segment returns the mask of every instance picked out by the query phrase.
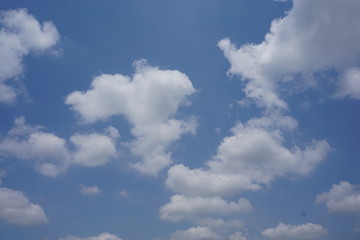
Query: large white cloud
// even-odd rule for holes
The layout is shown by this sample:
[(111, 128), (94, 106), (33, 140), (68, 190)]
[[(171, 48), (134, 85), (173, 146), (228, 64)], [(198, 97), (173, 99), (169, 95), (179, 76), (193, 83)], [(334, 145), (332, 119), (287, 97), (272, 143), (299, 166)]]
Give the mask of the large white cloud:
[(95, 77), (91, 85), (91, 89), (85, 92), (76, 91), (66, 97), (66, 104), (70, 105), (73, 110), (79, 113), (84, 121), (90, 123), (100, 120), (104, 120), (116, 115), (124, 115), (133, 126), (132, 130), (135, 140), (128, 145), (134, 155), (142, 159), (133, 165), (136, 169), (146, 174), (155, 175), (162, 169), (171, 163), (171, 153), (167, 151), (170, 144), (179, 139), (181, 135), (187, 132), (193, 132), (196, 124), (194, 120), (184, 121), (173, 118), (179, 107), (179, 106), (186, 103), (186, 97), (195, 91), (191, 82), (185, 74), (175, 70), (161, 70), (158, 68), (149, 66), (145, 60), (135, 61), (135, 74), (131, 77), (118, 74), (114, 75), (105, 74)]
[(166, 220), (175, 222), (187, 219), (191, 220), (201, 218), (205, 218), (209, 216), (222, 216), (227, 215), (238, 212), (242, 213), (246, 213), (251, 212), (253, 208), (248, 200), (241, 198), (236, 202), (228, 202), (223, 199), (219, 197), (209, 197), (205, 198), (201, 197), (188, 197), (181, 195), (173, 195), (170, 202), (163, 206), (160, 210), (160, 218)]
[[(360, 58), (360, 28), (358, 23), (360, 19), (360, 2), (356, 0), (339, 1), (335, 0), (293, 0), (293, 7), (283, 18), (274, 20), (271, 25), (270, 32), (265, 36), (265, 40), (259, 44), (247, 44), (237, 48), (227, 39), (221, 40), (218, 45), (223, 51), (231, 66), (229, 73), (241, 75), (247, 82), (244, 90), (247, 96), (253, 99), (259, 106), (284, 108), (288, 106), (279, 96), (277, 86), (284, 81), (291, 81), (293, 75), (333, 69), (341, 73), (350, 68), (358, 66)], [(342, 95), (348, 95), (356, 98), (360, 95), (359, 81), (351, 80), (346, 76), (342, 85)]]
[(246, 124), (238, 123), (232, 130), (233, 135), (224, 138), (218, 148), (217, 153), (212, 160), (208, 161), (206, 169), (190, 169), (182, 165), (175, 165), (169, 169), (166, 183), (167, 187), (178, 193), (190, 196), (224, 196), (237, 194), (245, 190), (257, 190), (261, 188), (261, 185), (270, 183), (277, 177), (285, 176), (290, 174), (299, 176), (306, 175), (313, 171), (318, 164), (324, 159), (330, 150), (329, 144), (323, 140), (319, 141), (315, 140), (310, 144), (302, 149), (298, 146), (294, 146), (290, 148), (284, 146), (284, 130), (293, 130), (296, 126), (296, 122), (291, 118), (282, 116), (276, 117), (267, 117), (251, 119)]
[[(3, 139), (0, 140), (0, 154), (6, 157), (13, 157), (19, 159), (34, 161), (37, 170), (46, 176), (55, 177), (62, 173), (71, 165), (75, 164), (90, 167), (104, 165), (111, 159), (117, 156), (116, 144), (114, 137), (117, 130), (112, 127), (105, 129), (105, 134), (100, 134), (96, 133), (90, 134), (75, 134), (70, 137), (70, 142), (51, 133), (46, 132), (43, 126), (32, 126), (26, 123), (24, 117), (15, 118), (14, 126)], [(71, 150), (70, 143), (74, 144), (74, 150)]]
[(355, 214), (360, 216), (360, 185), (354, 185), (342, 180), (339, 184), (334, 184), (331, 189), (327, 192), (320, 194), (316, 196), (316, 202), (318, 203), (325, 202), (328, 209), (330, 213), (338, 213), (351, 214)]
[(264, 230), (262, 233), (263, 236), (269, 239), (276, 240), (307, 240), (318, 239), (322, 237), (328, 233), (329, 231), (322, 226), (317, 224), (309, 223), (304, 224), (300, 225), (291, 225), (285, 224), (280, 222), (277, 227)]
[(0, 102), (9, 103), (13, 102), (15, 100), (18, 93), (16, 89), (10, 84), (7, 83), (12, 79), (22, 74), (24, 70), (22, 63), (23, 57), (33, 51), (40, 52), (53, 47), (58, 42), (60, 37), (56, 28), (51, 22), (45, 22), (41, 25), (35, 18), (35, 17), (29, 14), (26, 9), (18, 9), (14, 10), (2, 11), (0, 13), (0, 92)]
[(49, 221), (48, 220), (43, 209), (37, 204), (32, 204), (29, 200), (22, 192), (6, 188), (0, 188), (0, 219), (10, 224), (24, 226), (38, 225), (45, 224)]
[(106, 233), (102, 233), (97, 236), (85, 237), (83, 237), (69, 236), (65, 238), (61, 238), (58, 240), (122, 240), (121, 238), (113, 234), (112, 234), (105, 232)]

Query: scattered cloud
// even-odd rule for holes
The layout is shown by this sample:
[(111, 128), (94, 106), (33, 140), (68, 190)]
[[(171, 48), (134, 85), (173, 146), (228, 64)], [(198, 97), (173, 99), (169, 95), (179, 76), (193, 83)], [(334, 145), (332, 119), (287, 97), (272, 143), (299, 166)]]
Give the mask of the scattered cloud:
[(241, 198), (236, 202), (228, 202), (219, 197), (210, 197), (206, 198), (200, 197), (195, 197), (193, 198), (180, 195), (175, 195), (171, 197), (171, 201), (165, 205), (160, 209), (160, 219), (176, 222), (181, 220), (190, 219), (197, 219), (206, 217), (211, 216), (222, 216), (231, 214), (236, 213), (246, 213), (251, 212), (253, 208), (248, 200)]
[(69, 236), (65, 238), (61, 238), (58, 240), (122, 240), (121, 238), (115, 235), (108, 233), (104, 232), (106, 233), (102, 233), (97, 236), (85, 237), (84, 238), (73, 236)]
[(87, 195), (97, 195), (101, 193), (100, 188), (99, 190), (98, 186), (94, 185), (95, 186), (90, 186), (80, 185), (80, 189), (82, 194)]
[(276, 228), (270, 228), (263, 231), (262, 234), (265, 237), (269, 239), (278, 240), (293, 240), (297, 239), (306, 240), (318, 239), (322, 237), (328, 233), (329, 231), (320, 225), (311, 223), (308, 223), (300, 225), (290, 225), (280, 222)]
[(45, 22), (41, 24), (37, 21), (35, 17), (27, 12), (27, 9), (18, 9), (14, 10), (2, 11), (0, 13), (0, 102), (5, 103), (13, 103), (20, 90), (16, 89), (10, 81), (17, 77), (21, 76), (24, 71), (22, 61), (24, 57), (32, 52), (42, 52), (56, 45), (60, 38), (58, 31), (52, 22)]
[(316, 203), (326, 202), (326, 206), (330, 213), (336, 213), (353, 214), (360, 215), (360, 185), (354, 185), (342, 180), (339, 184), (334, 184), (331, 189), (327, 192), (320, 194), (316, 196)]
[(301, 81), (294, 75), (314, 73), (318, 71), (330, 70), (334, 69), (340, 74), (346, 72), (345, 76), (339, 80), (342, 87), (341, 95), (359, 98), (359, 84), (355, 81), (358, 70), (349, 70), (355, 67), (360, 56), (360, 47), (358, 43), (360, 36), (360, 29), (357, 24), (360, 20), (360, 2), (356, 0), (350, 0), (342, 3), (336, 0), (293, 0), (293, 7), (284, 17), (273, 21), (269, 32), (261, 44), (247, 44), (238, 48), (228, 39), (221, 40), (218, 45), (231, 65), (228, 73), (239, 75), (246, 81), (245, 94), (260, 106), (269, 109), (278, 108), (287, 110), (287, 105), (279, 95), (278, 85), (286, 81)]
[(32, 204), (29, 200), (22, 192), (6, 188), (0, 188), (0, 219), (8, 223), (13, 225), (26, 226), (38, 225), (47, 224), (48, 220), (43, 209), (37, 204)]
[[(32, 126), (27, 124), (24, 117), (15, 118), (14, 126), (0, 142), (0, 154), (6, 157), (13, 157), (19, 159), (33, 161), (37, 170), (44, 175), (51, 177), (55, 177), (64, 172), (71, 165), (80, 165), (90, 167), (98, 166), (106, 164), (109, 160), (117, 156), (116, 144), (114, 139), (110, 136), (103, 134), (75, 134), (70, 137), (70, 142), (67, 141), (63, 138), (56, 136), (55, 134), (46, 132), (44, 127), (40, 126)], [(69, 147), (70, 143), (74, 146), (74, 151)]]
[(180, 106), (187, 103), (186, 97), (194, 93), (195, 91), (189, 78), (184, 74), (175, 70), (161, 70), (156, 67), (149, 66), (144, 59), (134, 62), (135, 70), (135, 74), (131, 77), (118, 74), (114, 75), (105, 74), (95, 77), (91, 85), (91, 89), (85, 92), (76, 91), (70, 94), (66, 97), (65, 103), (71, 106), (71, 109), (80, 114), (84, 122), (91, 123), (101, 120), (105, 120), (113, 116), (120, 115), (124, 115), (133, 126), (132, 131), (135, 140), (128, 145), (133, 154), (142, 159), (131, 166), (143, 173), (150, 175), (155, 175), (161, 170), (172, 162), (171, 158), (171, 154), (168, 150), (170, 144), (179, 139), (182, 134), (195, 131), (196, 123), (194, 119), (187, 121), (175, 119), (174, 116)]

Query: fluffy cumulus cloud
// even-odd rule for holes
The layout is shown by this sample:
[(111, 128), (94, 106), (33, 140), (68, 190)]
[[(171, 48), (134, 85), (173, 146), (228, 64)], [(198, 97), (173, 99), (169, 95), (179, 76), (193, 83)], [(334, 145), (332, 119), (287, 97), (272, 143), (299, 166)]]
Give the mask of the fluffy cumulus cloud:
[(32, 204), (29, 200), (22, 192), (6, 188), (0, 188), (0, 219), (7, 223), (15, 225), (26, 226), (46, 224), (48, 221), (43, 209), (37, 204)]
[(198, 195), (203, 196), (225, 196), (237, 194), (245, 190), (256, 190), (260, 189), (262, 184), (268, 184), (277, 177), (293, 174), (301, 176), (309, 174), (326, 156), (330, 150), (329, 144), (323, 140), (315, 140), (310, 144), (302, 149), (296, 145), (290, 148), (283, 145), (284, 138), (283, 135), (285, 130), (291, 130), (296, 127), (296, 121), (289, 117), (279, 116), (275, 118), (264, 117), (250, 120), (245, 124), (239, 123), (232, 130), (233, 135), (224, 138), (218, 148), (217, 153), (212, 160), (208, 161), (206, 169), (190, 169), (182, 165), (176, 165), (169, 169), (166, 183), (167, 187), (174, 191), (185, 195), (192, 196)]
[(236, 213), (246, 213), (251, 212), (253, 208), (248, 200), (241, 198), (236, 202), (228, 202), (223, 199), (219, 197), (210, 197), (206, 198), (200, 197), (196, 197), (192, 198), (181, 195), (173, 195), (170, 202), (163, 206), (160, 210), (160, 218), (166, 220), (174, 222), (187, 219), (193, 220), (192, 219), (202, 218), (210, 216), (222, 216), (231, 214)]
[(15, 119), (13, 128), (8, 133), (0, 142), (0, 152), (3, 156), (26, 160), (33, 160), (38, 171), (45, 175), (52, 176), (56, 176), (62, 172), (67, 166), (70, 160), (70, 154), (66, 145), (66, 140), (51, 133), (46, 132), (42, 126), (34, 126), (28, 125), (23, 117), (20, 117)]
[[(97, 134), (97, 133), (81, 135), (82, 134), (75, 134), (71, 137), (69, 142), (64, 139), (53, 134), (46, 132), (44, 127), (40, 126), (32, 126), (27, 124), (24, 117), (15, 118), (14, 126), (3, 139), (0, 140), (0, 154), (8, 158), (11, 157), (20, 159), (33, 161), (37, 170), (45, 176), (55, 177), (64, 172), (70, 165), (75, 164), (89, 167), (102, 165), (106, 163), (117, 155), (115, 144), (115, 140), (112, 136), (106, 135), (110, 132), (106, 129), (104, 134)], [(72, 144), (74, 149), (70, 147), (70, 143)]]
[(291, 225), (285, 224), (280, 222), (276, 228), (270, 228), (263, 231), (262, 234), (265, 237), (269, 239), (278, 240), (293, 240), (300, 239), (298, 240), (318, 239), (322, 237), (328, 233), (329, 231), (320, 225), (311, 223), (308, 223), (300, 225)]
[(168, 170), (168, 176), (166, 180), (166, 186), (170, 189), (176, 192), (189, 196), (226, 196), (230, 195), (247, 190), (256, 190), (261, 187), (257, 184), (251, 182), (247, 177), (240, 174), (231, 174), (215, 173), (211, 171), (202, 169), (191, 169), (183, 165), (175, 165)]
[(108, 233), (104, 232), (106, 233), (102, 233), (97, 236), (85, 237), (83, 237), (69, 236), (65, 238), (61, 238), (58, 240), (122, 240), (121, 238), (115, 235)]
[(85, 135), (77, 134), (71, 136), (70, 141), (76, 148), (72, 155), (73, 163), (80, 165), (92, 167), (95, 166), (100, 166), (105, 164), (112, 158), (117, 157), (117, 151), (113, 139), (109, 136), (96, 133), (92, 133), (94, 134), (89, 134)]
[(220, 240), (221, 238), (221, 236), (220, 236), (213, 231), (212, 229), (205, 227), (201, 227), (197, 226), (199, 227), (195, 227), (185, 230), (179, 230), (172, 234), (171, 239), (172, 240), (185, 240), (183, 239), (190, 240)]
[(358, 23), (360, 19), (360, 2), (356, 0), (339, 1), (335, 0), (293, 0), (293, 7), (283, 18), (274, 20), (271, 25), (270, 32), (265, 36), (265, 40), (259, 44), (247, 44), (238, 48), (227, 39), (221, 40), (218, 45), (223, 51), (231, 66), (229, 73), (240, 75), (246, 83), (245, 94), (260, 106), (268, 108), (287, 108), (287, 104), (279, 97), (278, 87), (284, 80), (289, 81), (296, 75), (306, 74), (326, 70), (336, 70), (340, 75), (344, 72), (344, 77), (340, 78), (340, 96), (347, 96), (359, 98), (360, 91), (358, 77), (358, 66), (360, 58), (360, 47), (358, 43), (360, 39), (360, 28)]
[(83, 120), (88, 123), (107, 119), (113, 116), (120, 115), (124, 115), (133, 126), (132, 131), (135, 140), (128, 145), (134, 155), (140, 157), (141, 160), (133, 164), (133, 167), (146, 174), (155, 175), (162, 169), (171, 163), (171, 154), (168, 150), (170, 144), (179, 139), (181, 135), (187, 132), (194, 132), (196, 124), (193, 119), (186, 121), (175, 119), (174, 117), (180, 105), (188, 103), (185, 98), (195, 92), (191, 82), (185, 74), (175, 70), (161, 70), (156, 67), (149, 66), (145, 60), (135, 61), (135, 74), (131, 77), (118, 74), (114, 75), (105, 74), (95, 77), (91, 85), (91, 89), (85, 92), (76, 91), (66, 97), (66, 104), (70, 105), (73, 110), (80, 114)]
[(14, 10), (2, 11), (0, 13), (0, 102), (9, 103), (13, 102), (16, 98), (18, 91), (10, 81), (23, 73), (24, 69), (22, 62), (22, 58), (32, 52), (41, 52), (54, 46), (58, 42), (60, 37), (56, 28), (51, 22), (45, 22), (41, 25), (35, 18), (35, 17), (28, 13), (26, 9), (18, 9)]
[(360, 216), (360, 185), (354, 185), (342, 180), (339, 184), (334, 184), (331, 189), (327, 192), (320, 194), (316, 196), (316, 202), (318, 203), (325, 202), (328, 209), (330, 213), (334, 213), (355, 214)]

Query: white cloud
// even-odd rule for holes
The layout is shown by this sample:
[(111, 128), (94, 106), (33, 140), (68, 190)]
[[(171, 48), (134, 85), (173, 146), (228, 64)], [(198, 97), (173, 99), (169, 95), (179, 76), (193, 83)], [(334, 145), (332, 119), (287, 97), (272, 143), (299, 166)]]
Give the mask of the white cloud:
[(128, 145), (134, 155), (140, 157), (140, 161), (133, 164), (132, 166), (141, 172), (151, 175), (155, 175), (162, 169), (171, 163), (171, 154), (168, 150), (169, 145), (173, 142), (179, 139), (182, 134), (189, 132), (194, 132), (196, 125), (195, 120), (185, 121), (174, 119), (179, 106), (186, 103), (186, 97), (195, 91), (191, 82), (186, 75), (178, 71), (163, 70), (147, 65), (146, 60), (141, 60), (134, 63), (136, 69), (135, 74), (131, 77), (118, 74), (114, 75), (105, 74), (95, 77), (91, 85), (91, 89), (85, 92), (76, 91), (67, 96), (65, 102), (75, 111), (79, 113), (84, 121), (90, 123), (101, 120), (105, 120), (113, 116), (120, 115), (124, 115), (133, 126), (132, 130), (135, 140)]
[(47, 224), (48, 220), (42, 208), (38, 204), (34, 204), (30, 202), (28, 198), (21, 192), (6, 188), (0, 188), (0, 219), (10, 224), (24, 226), (36, 225)]
[(261, 185), (270, 183), (277, 177), (285, 176), (291, 174), (300, 176), (309, 174), (326, 156), (330, 150), (329, 144), (325, 140), (320, 141), (312, 140), (314, 141), (303, 149), (297, 146), (290, 148), (284, 146), (284, 131), (296, 129), (296, 124), (295, 120), (289, 117), (279, 116), (277, 117), (267, 117), (250, 119), (246, 124), (238, 123), (232, 130), (233, 135), (224, 138), (218, 148), (217, 153), (212, 160), (208, 161), (206, 169), (190, 169), (182, 165), (175, 165), (169, 169), (166, 184), (168, 188), (178, 193), (189, 196), (223, 196), (234, 195), (246, 190), (257, 190), (261, 188)]
[(226, 196), (230, 195), (247, 190), (257, 190), (261, 188), (258, 184), (252, 183), (250, 179), (240, 174), (235, 174), (215, 173), (207, 170), (199, 169), (190, 169), (182, 165), (175, 165), (168, 170), (168, 176), (166, 180), (166, 186), (170, 189), (178, 193), (183, 194), (187, 196)]
[(199, 227), (193, 227), (189, 229), (185, 230), (179, 230), (172, 234), (171, 239), (172, 240), (185, 240), (183, 239), (190, 240), (220, 240), (221, 238), (220, 236), (215, 233), (212, 229), (206, 227), (202, 227), (198, 226)]
[(121, 136), (119, 132), (116, 128), (112, 126), (108, 126), (108, 127), (104, 129), (105, 134), (109, 136), (113, 139), (115, 139), (115, 140), (120, 138)]
[[(355, 66), (360, 56), (360, 47), (358, 43), (360, 39), (360, 29), (358, 25), (360, 18), (360, 2), (356, 0), (341, 1), (335, 0), (293, 0), (293, 7), (283, 18), (274, 20), (271, 25), (270, 32), (265, 36), (265, 40), (259, 44), (247, 44), (237, 48), (227, 39), (221, 40), (218, 45), (223, 51), (231, 66), (228, 73), (239, 74), (246, 83), (245, 92), (248, 97), (252, 99), (260, 106), (268, 108), (287, 108), (286, 104), (279, 96), (278, 85), (295, 75), (325, 70), (334, 69), (341, 73)], [(355, 97), (359, 96), (358, 88), (343, 93)], [(345, 84), (353, 85), (357, 83), (345, 78)]]
[(271, 132), (271, 130), (249, 124), (244, 125), (240, 123), (232, 129), (233, 135), (229, 137), (225, 137), (219, 147), (214, 160), (207, 163), (212, 171), (221, 173), (240, 174), (249, 178), (256, 183), (270, 183), (275, 177), (285, 175), (289, 173), (293, 173), (301, 175), (305, 175), (311, 172), (316, 166), (320, 162), (325, 158), (330, 148), (326, 141), (315, 141), (303, 150), (296, 146), (289, 149), (283, 145), (283, 138), (280, 131)]
[(0, 153), (7, 157), (13, 157), (25, 160), (33, 160), (36, 164), (36, 169), (43, 174), (49, 176), (54, 177), (63, 172), (69, 163), (70, 159), (70, 154), (67, 149), (66, 140), (51, 133), (43, 132), (43, 127), (39, 126), (33, 127), (25, 123), (25, 118), (20, 117), (15, 119), (13, 128), (8, 133), (6, 137), (1, 140), (0, 145)]
[(236, 212), (245, 213), (252, 211), (252, 207), (249, 201), (241, 197), (237, 202), (228, 202), (219, 197), (210, 197), (206, 198), (200, 197), (195, 197), (193, 198), (180, 195), (173, 195), (170, 202), (163, 206), (160, 210), (160, 218), (166, 220), (176, 222), (181, 220), (190, 219), (190, 220), (202, 218), (210, 216), (219, 216), (228, 215)]
[(41, 52), (54, 46), (58, 42), (60, 37), (56, 28), (51, 22), (45, 22), (41, 25), (35, 18), (35, 17), (29, 14), (26, 9), (17, 9), (0, 12), (0, 94), (0, 102), (6, 103), (10, 103), (14, 102), (19, 91), (13, 87), (8, 81), (22, 74), (24, 70), (22, 63), (22, 59), (32, 51)]
[[(55, 177), (64, 172), (71, 165), (75, 164), (90, 167), (98, 166), (106, 164), (109, 160), (116, 157), (117, 153), (115, 141), (112, 136), (105, 135), (96, 133), (83, 135), (79, 134), (75, 134), (70, 137), (70, 142), (51, 133), (45, 132), (43, 126), (33, 126), (26, 124), (24, 117), (15, 118), (14, 126), (0, 142), (0, 154), (6, 157), (14, 157), (18, 159), (34, 161), (37, 170), (44, 175), (51, 177)], [(115, 131), (111, 132), (104, 130), (108, 134), (113, 135)], [(74, 151), (69, 146), (70, 143), (74, 145)]]
[(218, 218), (217, 219), (211, 218), (201, 218), (199, 219), (195, 219), (195, 223), (200, 226), (210, 227), (212, 229), (220, 231), (228, 230), (239, 229), (244, 227), (244, 223), (242, 221), (235, 219), (231, 219), (226, 221), (222, 219)]
[(97, 195), (101, 193), (100, 188), (99, 190), (98, 186), (94, 185), (95, 186), (90, 186), (80, 185), (80, 189), (82, 194), (87, 195)]
[(339, 89), (335, 96), (340, 97), (350, 97), (356, 99), (360, 99), (360, 68), (351, 68), (344, 72), (342, 76), (340, 78)]
[(84, 238), (73, 236), (69, 236), (65, 238), (61, 238), (58, 240), (122, 240), (121, 238), (115, 235), (108, 233), (104, 232), (106, 233), (102, 233), (97, 236), (85, 237)]
[(117, 153), (114, 141), (108, 136), (95, 133), (89, 134), (84, 135), (76, 134), (70, 137), (70, 141), (76, 148), (72, 155), (73, 163), (76, 164), (90, 167), (99, 166), (106, 164), (110, 159), (116, 157)]
[(316, 202), (318, 203), (325, 202), (328, 209), (330, 213), (336, 213), (353, 214), (360, 215), (360, 186), (351, 184), (345, 181), (343, 181), (338, 184), (334, 184), (331, 189), (327, 192), (320, 194), (316, 196)]
[(241, 232), (238, 231), (233, 234), (229, 236), (229, 240), (244, 240), (248, 239), (244, 236), (243, 236)]
[(269, 239), (280, 240), (296, 240), (294, 239), (305, 240), (318, 239), (327, 234), (328, 232), (329, 231), (320, 225), (311, 223), (308, 223), (300, 225), (288, 225), (280, 222), (276, 228), (270, 228), (263, 231), (262, 234), (265, 237)]

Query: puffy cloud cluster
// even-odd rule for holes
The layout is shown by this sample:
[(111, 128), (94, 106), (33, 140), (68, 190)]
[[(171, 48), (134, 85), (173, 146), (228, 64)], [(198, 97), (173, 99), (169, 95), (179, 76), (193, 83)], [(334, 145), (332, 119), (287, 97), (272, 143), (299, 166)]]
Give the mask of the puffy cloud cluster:
[(171, 154), (168, 150), (170, 144), (179, 139), (182, 134), (189, 132), (194, 133), (196, 126), (196, 122), (193, 118), (188, 121), (179, 120), (174, 118), (180, 105), (187, 103), (186, 97), (194, 93), (194, 89), (191, 82), (185, 74), (175, 70), (161, 70), (156, 67), (149, 66), (145, 60), (135, 61), (135, 74), (131, 77), (118, 74), (114, 75), (105, 74), (95, 77), (91, 85), (91, 89), (85, 92), (76, 91), (68, 95), (65, 102), (75, 111), (80, 114), (82, 118), (85, 122), (90, 123), (101, 120), (105, 120), (113, 116), (122, 115), (133, 125), (132, 132), (135, 140), (128, 145), (133, 154), (141, 158), (141, 160), (133, 164), (133, 167), (143, 173), (150, 175), (156, 175), (158, 172), (171, 163)]
[(29, 200), (22, 192), (6, 188), (0, 188), (0, 219), (7, 223), (15, 225), (26, 226), (46, 224), (48, 221), (43, 209), (37, 204), (32, 204)]
[(323, 140), (315, 140), (303, 149), (297, 146), (290, 148), (285, 147), (283, 143), (284, 139), (282, 129), (275, 126), (279, 124), (286, 129), (292, 129), (297, 126), (292, 118), (280, 116), (276, 118), (271, 118), (265, 117), (256, 119), (252, 119), (245, 124), (239, 123), (232, 129), (233, 135), (224, 138), (218, 148), (217, 153), (212, 160), (208, 161), (206, 169), (190, 169), (182, 165), (175, 165), (169, 169), (166, 183), (167, 187), (178, 193), (190, 196), (225, 196), (234, 195), (246, 190), (259, 190), (263, 184), (268, 184), (277, 177), (293, 174), (301, 176), (309, 174), (326, 156), (330, 150), (329, 144)]
[(246, 239), (240, 232), (229, 235), (231, 228), (227, 231), (218, 231), (215, 225), (208, 225), (204, 218), (229, 216), (237, 212), (248, 212), (253, 208), (248, 200), (241, 198), (237, 205), (233, 202), (227, 202), (224, 198), (237, 195), (246, 190), (257, 191), (264, 185), (268, 185), (275, 179), (279, 177), (309, 175), (325, 158), (330, 150), (329, 144), (324, 140), (313, 140), (312, 143), (302, 148), (298, 146), (289, 147), (285, 145), (285, 133), (293, 131), (297, 128), (297, 121), (291, 117), (275, 114), (258, 118), (254, 118), (245, 123), (238, 123), (232, 130), (232, 135), (224, 138), (218, 147), (217, 152), (213, 158), (207, 162), (205, 168), (198, 168), (192, 169), (183, 165), (174, 165), (168, 171), (168, 176), (166, 180), (166, 186), (178, 194), (172, 197), (171, 201), (160, 209), (160, 217), (165, 220), (176, 221), (187, 219), (195, 223), (200, 227), (204, 227), (212, 230), (223, 239)]
[(359, 98), (360, 90), (360, 84), (358, 64), (360, 59), (360, 47), (358, 43), (360, 39), (360, 28), (358, 24), (360, 17), (358, 13), (360, 9), (360, 2), (356, 0), (339, 1), (335, 0), (293, 0), (293, 7), (283, 18), (274, 20), (271, 25), (270, 32), (265, 36), (265, 40), (259, 44), (247, 44), (237, 48), (227, 39), (221, 40), (218, 45), (223, 51), (231, 65), (229, 73), (240, 75), (246, 81), (245, 94), (260, 106), (270, 109), (275, 108), (287, 109), (287, 105), (278, 95), (278, 85), (286, 81), (291, 81), (295, 75), (307, 74), (325, 70), (335, 70), (343, 76), (339, 80), (339, 97), (349, 96), (355, 98)]
[(15, 101), (18, 91), (9, 81), (22, 74), (24, 70), (22, 63), (22, 58), (32, 52), (42, 52), (56, 45), (60, 37), (56, 28), (51, 22), (45, 22), (41, 25), (35, 18), (35, 17), (29, 14), (26, 9), (17, 9), (15, 10), (1, 11), (0, 14), (0, 102), (7, 103), (11, 103)]
[[(224, 138), (218, 147), (216, 155), (206, 163), (205, 168), (192, 169), (183, 165), (174, 165), (168, 171), (168, 176), (166, 180), (166, 186), (178, 194), (172, 197), (170, 202), (160, 209), (160, 217), (165, 220), (176, 221), (187, 219), (195, 223), (200, 227), (204, 227), (213, 231), (223, 239), (246, 239), (240, 232), (229, 235), (231, 228), (227, 231), (217, 231), (216, 225), (206, 224), (215, 220), (208, 220), (214, 217), (230, 216), (237, 212), (248, 212), (253, 208), (248, 200), (241, 198), (238, 203), (232, 202), (227, 202), (224, 198), (237, 195), (246, 190), (259, 190), (264, 185), (268, 185), (276, 178), (290, 175), (301, 176), (307, 175), (313, 171), (318, 164), (322, 162), (330, 151), (330, 145), (324, 140), (314, 140), (308, 145), (303, 148), (296, 146), (289, 147), (284, 144), (285, 139), (284, 135), (289, 131), (294, 131), (297, 127), (297, 121), (291, 117), (275, 114), (258, 118), (254, 118), (245, 123), (238, 123), (232, 130), (232, 135)], [(190, 234), (186, 231), (179, 234)]]
[(360, 186), (351, 184), (345, 181), (343, 181), (338, 184), (334, 184), (331, 189), (327, 192), (320, 194), (316, 196), (316, 202), (318, 203), (325, 202), (328, 209), (330, 213), (356, 214), (360, 216)]
[(262, 234), (265, 237), (269, 239), (276, 240), (297, 240), (295, 239), (303, 240), (307, 240), (318, 239), (322, 237), (328, 233), (329, 231), (320, 225), (311, 223), (308, 223), (300, 225), (291, 225), (285, 224), (280, 222), (276, 228), (270, 228), (263, 231)]
[[(46, 176), (55, 177), (65, 171), (70, 165), (75, 164), (90, 167), (103, 165), (111, 159), (116, 157), (117, 153), (115, 139), (111, 136), (107, 130), (105, 134), (91, 133), (93, 134), (75, 134), (70, 137), (70, 142), (67, 141), (63, 138), (57, 136), (52, 133), (45, 132), (43, 126), (34, 126), (28, 125), (23, 117), (15, 118), (14, 126), (0, 142), (0, 154), (6, 157), (13, 157), (19, 159), (34, 161), (37, 170)], [(70, 143), (73, 145), (73, 149), (69, 147)]]
[(121, 238), (115, 235), (105, 232), (106, 233), (102, 233), (97, 236), (85, 237), (84, 238), (73, 236), (69, 236), (65, 238), (61, 238), (58, 240), (122, 240)]

